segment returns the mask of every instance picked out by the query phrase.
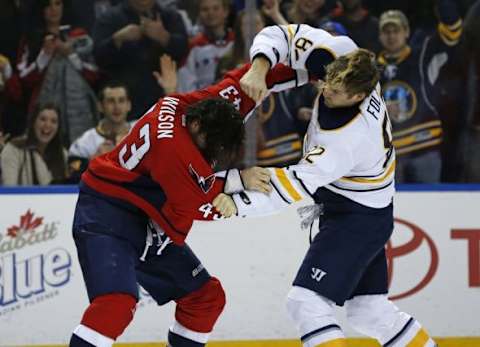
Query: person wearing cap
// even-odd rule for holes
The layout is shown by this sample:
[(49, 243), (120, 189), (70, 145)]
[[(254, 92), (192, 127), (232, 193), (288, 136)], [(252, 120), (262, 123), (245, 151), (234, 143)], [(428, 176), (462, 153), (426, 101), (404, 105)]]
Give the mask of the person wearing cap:
[(458, 13), (455, 2), (448, 0), (437, 0), (437, 6), (439, 21), (437, 33), (430, 35), (412, 45), (407, 44), (410, 34), (409, 21), (403, 12), (396, 10), (390, 10), (383, 13), (379, 20), (379, 38), (384, 50), (379, 54), (378, 61), (383, 67), (382, 77), (383, 95), (387, 105), (393, 129), (393, 142), (398, 156), (396, 174), (398, 183), (440, 183), (442, 172), (441, 144), (444, 138), (444, 129), (441, 121), (446, 117), (441, 108), (440, 77), (451, 60), (462, 32), (462, 21)]

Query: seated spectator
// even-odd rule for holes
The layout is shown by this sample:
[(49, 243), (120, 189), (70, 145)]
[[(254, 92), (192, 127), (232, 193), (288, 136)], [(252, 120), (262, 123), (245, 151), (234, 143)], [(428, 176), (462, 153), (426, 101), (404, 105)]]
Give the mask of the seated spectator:
[(379, 56), (378, 61), (383, 66), (382, 81), (383, 95), (387, 105), (393, 129), (393, 144), (396, 150), (397, 158), (396, 180), (400, 183), (440, 183), (442, 169), (441, 144), (443, 140), (444, 132), (442, 121), (445, 117), (444, 111), (439, 107), (440, 103), (438, 89), (439, 78), (444, 71), (446, 64), (450, 62), (453, 51), (459, 40), (462, 30), (462, 22), (456, 10), (455, 2), (451, 0), (438, 0), (440, 20), (437, 33), (426, 37), (423, 41), (411, 46), (407, 42), (410, 32), (408, 18), (399, 10), (390, 10), (382, 14), (379, 21), (380, 39), (384, 50)]
[(234, 40), (234, 33), (226, 28), (226, 23), (229, 12), (229, 0), (198, 0), (199, 14), (199, 20), (203, 30), (192, 39), (190, 43), (190, 49), (185, 64), (178, 70), (178, 79), (179, 83), (178, 92), (186, 92), (203, 88), (212, 84), (215, 80), (215, 73), (218, 62), (222, 57), (231, 52)]
[(352, 38), (359, 47), (368, 49), (374, 52), (378, 53), (381, 47), (378, 37), (378, 19), (370, 14), (368, 10), (363, 7), (362, 0), (342, 0), (338, 3), (342, 4), (331, 16), (332, 20), (338, 22), (344, 26), (348, 32), (348, 36)]
[(54, 101), (60, 109), (63, 118), (65, 142), (67, 143), (79, 136), (87, 129), (96, 124), (95, 95), (87, 82), (93, 83), (97, 77), (97, 70), (93, 62), (93, 42), (84, 29), (80, 28), (74, 28), (69, 25), (69, 18), (66, 3), (61, 0), (37, 0), (34, 4), (28, 30), (20, 45), (19, 52), (19, 61), (17, 66), (24, 91), (30, 95), (30, 112), (36, 103), (44, 103), (48, 101)]
[(80, 174), (85, 170), (90, 160), (97, 156), (111, 151), (123, 138), (130, 130), (132, 125), (127, 120), (128, 113), (131, 111), (131, 102), (127, 86), (123, 83), (119, 82), (109, 82), (103, 86), (99, 93), (99, 105), (100, 111), (103, 116), (97, 126), (86, 131), (81, 137), (74, 141), (69, 150), (69, 166), (72, 173), (72, 181), (76, 178), (80, 179)]
[(168, 54), (178, 62), (184, 60), (188, 47), (188, 42), (186, 30), (180, 15), (175, 11), (157, 6), (154, 0), (127, 0), (106, 11), (97, 21), (94, 28), (95, 56), (98, 64), (104, 71), (109, 79), (115, 79), (125, 82), (131, 92), (133, 118), (138, 118), (165, 93), (157, 83), (152, 73), (158, 69), (158, 59), (164, 53)]
[(13, 139), (5, 145), (1, 154), (1, 168), (3, 184), (7, 186), (24, 185), (46, 185), (64, 182), (67, 176), (66, 163), (67, 154), (65, 149), (62, 144), (61, 135), (61, 122), (59, 110), (53, 103), (37, 106), (29, 120), (27, 131), (26, 135), (19, 137)]

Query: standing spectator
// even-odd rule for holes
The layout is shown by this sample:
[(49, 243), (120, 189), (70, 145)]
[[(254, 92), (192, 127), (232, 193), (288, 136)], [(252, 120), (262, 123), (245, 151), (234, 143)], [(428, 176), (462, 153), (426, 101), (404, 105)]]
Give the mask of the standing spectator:
[(65, 131), (65, 142), (69, 142), (79, 136), (86, 130), (96, 124), (95, 95), (87, 82), (93, 83), (97, 76), (96, 67), (93, 63), (93, 42), (84, 29), (80, 28), (74, 28), (69, 25), (68, 4), (67, 0), (38, 0), (33, 4), (32, 16), (27, 33), (20, 44), (18, 70), (25, 92), (30, 95), (29, 110), (31, 111), (36, 103), (42, 103), (53, 100), (60, 108)]
[(455, 3), (449, 0), (439, 0), (438, 5), (440, 21), (437, 34), (429, 35), (415, 45), (410, 46), (406, 43), (410, 33), (409, 23), (406, 17), (400, 10), (390, 10), (382, 14), (379, 22), (380, 40), (385, 50), (380, 55), (377, 61), (384, 66), (382, 78), (383, 96), (386, 101), (393, 128), (393, 143), (396, 149), (397, 157), (397, 168), (396, 175), (398, 183), (433, 183), (440, 182), (442, 165), (440, 147), (443, 137), (442, 119), (444, 115), (439, 113), (438, 108), (439, 103), (438, 94), (435, 89), (444, 66), (448, 63), (455, 46), (458, 42), (462, 31), (462, 22), (456, 10)]
[(104, 117), (100, 121), (97, 126), (86, 131), (81, 137), (74, 141), (69, 150), (69, 164), (72, 176), (79, 179), (81, 174), (87, 166), (89, 161), (95, 157), (110, 151), (127, 135), (130, 130), (132, 125), (127, 120), (127, 116), (131, 109), (131, 103), (128, 89), (124, 83), (111, 81), (105, 84), (99, 92), (99, 108)]
[(220, 59), (231, 51), (234, 40), (234, 33), (230, 30), (228, 30), (226, 24), (229, 13), (230, 0), (198, 0), (199, 14), (199, 20), (203, 31), (196, 35), (190, 43), (190, 49), (184, 66), (180, 68), (178, 73), (179, 87), (179, 92), (186, 92), (203, 88), (211, 84), (215, 81), (215, 73), (217, 65)]
[(29, 121), (26, 135), (12, 139), (10, 142), (6, 144), (1, 154), (1, 170), (3, 178), (3, 184), (7, 186), (22, 185), (46, 185), (54, 183), (62, 183), (66, 178), (66, 151), (62, 145), (59, 109), (53, 104), (49, 103), (37, 107)]
[(362, 0), (340, 0), (341, 7), (333, 13), (332, 20), (338, 22), (344, 26), (347, 30), (349, 37), (352, 38), (359, 47), (368, 49), (374, 52), (379, 52), (381, 46), (378, 37), (378, 19), (370, 14), (368, 10), (363, 7)]
[(156, 5), (154, 0), (127, 0), (105, 12), (98, 20), (94, 28), (95, 56), (100, 67), (104, 69), (110, 79), (117, 79), (125, 82), (131, 92), (132, 108), (132, 115), (142, 115), (158, 98), (164, 94), (162, 89), (157, 83), (153, 73), (158, 67), (158, 59), (164, 53), (168, 54), (178, 62), (184, 58), (188, 48), (187, 35), (182, 19), (176, 12), (169, 9), (161, 8)]

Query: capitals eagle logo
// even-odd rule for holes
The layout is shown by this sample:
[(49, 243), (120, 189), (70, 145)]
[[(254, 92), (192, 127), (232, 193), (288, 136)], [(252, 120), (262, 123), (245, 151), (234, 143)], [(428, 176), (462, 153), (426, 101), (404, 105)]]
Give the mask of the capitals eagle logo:
[(194, 180), (200, 187), (205, 194), (207, 194), (213, 186), (213, 185), (215, 181), (215, 174), (212, 174), (205, 178), (205, 177), (199, 175), (195, 170), (192, 165), (191, 163), (189, 166), (189, 172), (191, 176)]

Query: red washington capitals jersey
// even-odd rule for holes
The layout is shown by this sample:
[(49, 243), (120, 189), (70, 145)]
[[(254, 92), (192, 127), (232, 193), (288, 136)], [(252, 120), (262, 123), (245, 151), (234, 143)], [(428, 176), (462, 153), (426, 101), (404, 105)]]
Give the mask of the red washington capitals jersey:
[[(185, 122), (185, 114), (188, 107), (203, 99), (222, 97), (231, 101), (246, 119), (256, 107), (255, 102), (243, 93), (239, 84), (240, 79), (250, 66), (246, 65), (227, 74), (224, 79), (217, 84), (202, 90), (189, 93), (172, 95), (162, 98), (139, 119), (126, 137), (110, 152), (95, 158), (91, 161), (87, 170), (82, 176), (82, 182), (97, 193), (122, 200), (141, 209), (163, 229), (174, 243), (183, 244), (194, 220), (213, 220), (221, 217), (215, 213), (211, 203), (216, 196), (224, 190), (225, 179), (215, 174), (210, 166), (192, 140)], [(267, 76), (267, 85), (274, 91), (295, 87), (300, 80), (306, 80), (306, 75), (295, 71), (283, 65), (279, 65)]]

